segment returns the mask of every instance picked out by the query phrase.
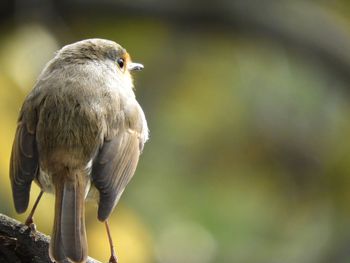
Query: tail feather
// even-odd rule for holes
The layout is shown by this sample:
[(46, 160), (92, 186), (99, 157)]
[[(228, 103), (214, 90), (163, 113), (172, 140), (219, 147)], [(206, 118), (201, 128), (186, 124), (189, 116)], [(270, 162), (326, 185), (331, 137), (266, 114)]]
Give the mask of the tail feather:
[(69, 174), (59, 177), (55, 184), (56, 190), (55, 213), (55, 219), (51, 242), (50, 245), (50, 255), (55, 261), (60, 262), (68, 259), (74, 262), (85, 262), (87, 257), (87, 242), (85, 226), (84, 204), (86, 181), (84, 174), (77, 173), (73, 175)]

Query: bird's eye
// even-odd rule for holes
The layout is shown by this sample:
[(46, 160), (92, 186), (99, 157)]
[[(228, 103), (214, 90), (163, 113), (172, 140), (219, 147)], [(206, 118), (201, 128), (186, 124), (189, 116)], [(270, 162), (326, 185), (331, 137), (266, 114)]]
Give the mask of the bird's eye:
[(124, 59), (120, 58), (117, 60), (117, 62), (120, 68), (123, 68), (124, 66)]

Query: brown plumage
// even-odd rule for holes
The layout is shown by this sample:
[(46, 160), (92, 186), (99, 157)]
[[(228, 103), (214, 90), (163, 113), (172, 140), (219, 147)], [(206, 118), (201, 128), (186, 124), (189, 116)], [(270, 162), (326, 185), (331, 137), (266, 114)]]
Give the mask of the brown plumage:
[(22, 213), (27, 210), (31, 184), (33, 180), (46, 192), (55, 193), (55, 217), (50, 248), (50, 257), (58, 263), (67, 259), (73, 262), (85, 262), (87, 257), (87, 246), (84, 213), (84, 202), (87, 196), (98, 189), (98, 219), (103, 222), (108, 218), (135, 171), (142, 148), (148, 137), (148, 129), (144, 114), (134, 96), (132, 79), (129, 71), (143, 68), (140, 64), (132, 63), (127, 52), (119, 45), (111, 41), (99, 39), (89, 39), (63, 47), (47, 65), (39, 77), (33, 89), (24, 101), (20, 114), (11, 156), (10, 175), (16, 212)]

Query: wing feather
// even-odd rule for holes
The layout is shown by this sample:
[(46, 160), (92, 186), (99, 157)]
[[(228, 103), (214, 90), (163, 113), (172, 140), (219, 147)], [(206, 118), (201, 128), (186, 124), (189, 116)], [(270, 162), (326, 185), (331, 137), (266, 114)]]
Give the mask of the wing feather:
[(31, 184), (38, 170), (38, 154), (35, 136), (35, 132), (29, 132), (26, 122), (22, 120), (23, 121), (19, 121), (16, 132), (11, 155), (10, 166), (10, 175), (13, 197), (16, 211), (19, 213), (23, 213), (27, 209), (29, 201), (30, 190)]
[(92, 179), (94, 184), (99, 191), (100, 195), (98, 214), (98, 219), (101, 221), (105, 221), (113, 210), (120, 198), (126, 186), (134, 174), (138, 161), (140, 153), (139, 143), (139, 137), (137, 133), (132, 131), (126, 131), (117, 135), (108, 141), (105, 141), (92, 167)]

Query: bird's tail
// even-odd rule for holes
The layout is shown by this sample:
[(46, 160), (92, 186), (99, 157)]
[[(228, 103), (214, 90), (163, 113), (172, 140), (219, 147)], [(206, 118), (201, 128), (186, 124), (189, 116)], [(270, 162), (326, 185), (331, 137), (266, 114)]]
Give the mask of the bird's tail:
[(55, 187), (55, 212), (53, 229), (49, 252), (51, 259), (57, 262), (61, 262), (67, 259), (73, 262), (86, 262), (88, 251), (85, 225), (84, 206), (85, 192), (87, 181), (87, 177), (83, 171), (70, 171), (69, 169), (65, 169), (54, 176), (53, 175)]

